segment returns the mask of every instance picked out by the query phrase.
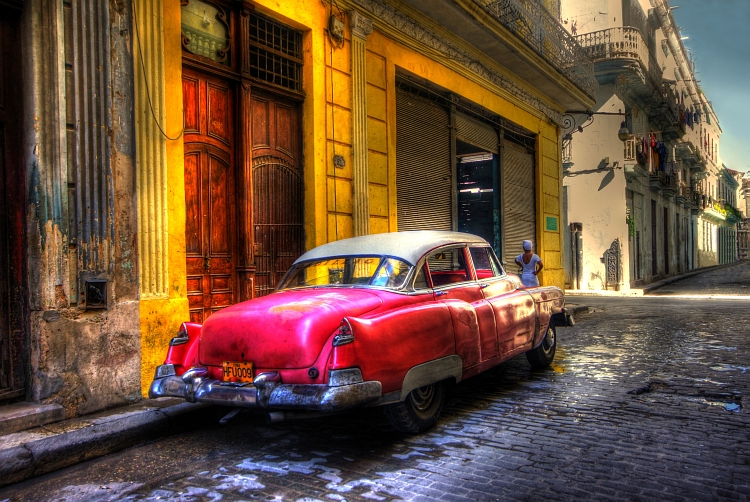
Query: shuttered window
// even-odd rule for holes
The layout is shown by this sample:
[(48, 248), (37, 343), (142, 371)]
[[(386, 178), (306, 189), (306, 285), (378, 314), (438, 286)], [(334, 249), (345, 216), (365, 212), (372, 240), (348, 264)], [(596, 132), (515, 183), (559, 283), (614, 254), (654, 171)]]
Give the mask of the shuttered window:
[(397, 143), (396, 148), (398, 223), (398, 230), (452, 230), (452, 186), (449, 115), (446, 109), (423, 98), (402, 90), (397, 90)]
[(499, 142), (497, 130), (490, 125), (479, 121), (468, 116), (462, 113), (455, 113), (456, 127), (456, 137), (460, 140), (486, 150), (488, 152), (497, 153), (499, 149)]
[(527, 239), (536, 240), (536, 211), (535, 196), (534, 155), (524, 147), (504, 138), (502, 143), (501, 162), (501, 167), (503, 191), (503, 261), (510, 263), (514, 257), (522, 252), (522, 240)]

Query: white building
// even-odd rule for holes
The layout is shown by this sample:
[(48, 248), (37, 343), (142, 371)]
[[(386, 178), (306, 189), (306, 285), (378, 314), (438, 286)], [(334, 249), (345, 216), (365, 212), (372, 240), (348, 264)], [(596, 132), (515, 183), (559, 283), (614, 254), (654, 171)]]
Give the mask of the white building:
[(564, 202), (567, 209), (566, 282), (571, 289), (593, 290), (633, 288), (698, 268), (734, 260), (727, 249), (735, 222), (734, 213), (726, 209), (722, 196), (730, 184), (720, 160), (719, 147), (721, 128), (708, 99), (696, 84), (694, 67), (666, 0), (562, 0), (561, 19), (595, 60), (595, 72), (600, 85), (594, 111), (569, 111), (568, 129), (564, 131), (563, 158), (565, 163)]

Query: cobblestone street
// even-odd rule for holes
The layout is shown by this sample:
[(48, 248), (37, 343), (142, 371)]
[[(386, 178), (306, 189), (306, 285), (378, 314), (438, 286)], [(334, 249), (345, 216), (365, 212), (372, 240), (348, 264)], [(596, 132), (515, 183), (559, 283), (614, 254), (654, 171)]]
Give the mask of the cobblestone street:
[(449, 390), (447, 405), (435, 430), (410, 438), (393, 431), (377, 408), (324, 419), (267, 425), (261, 417), (245, 413), (224, 427), (216, 425), (144, 445), (0, 490), (0, 500), (279, 500), (300, 501), (375, 500), (747, 500), (750, 496), (750, 414), (745, 400), (750, 390), (750, 301), (656, 297), (632, 298), (569, 298), (570, 303), (591, 305), (591, 313), (580, 315), (574, 328), (560, 328), (557, 361), (548, 371), (532, 372), (523, 355)]

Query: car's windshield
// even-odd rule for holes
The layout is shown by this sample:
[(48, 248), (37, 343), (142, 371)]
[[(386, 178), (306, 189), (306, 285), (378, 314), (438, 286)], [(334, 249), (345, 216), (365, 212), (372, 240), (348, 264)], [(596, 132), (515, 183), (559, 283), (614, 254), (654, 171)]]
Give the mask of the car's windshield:
[(370, 256), (350, 257), (331, 258), (300, 263), (295, 265), (278, 288), (287, 289), (305, 287), (338, 286), (375, 286), (394, 289), (403, 286), (405, 280), (411, 267), (407, 262), (391, 257)]

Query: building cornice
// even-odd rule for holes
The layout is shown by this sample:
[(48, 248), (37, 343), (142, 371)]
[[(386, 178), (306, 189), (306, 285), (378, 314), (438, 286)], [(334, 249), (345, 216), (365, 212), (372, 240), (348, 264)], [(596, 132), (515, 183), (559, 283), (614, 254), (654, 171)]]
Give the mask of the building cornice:
[[(436, 33), (412, 17), (400, 11), (382, 0), (349, 0), (350, 3), (363, 9), (373, 17), (376, 26), (389, 35), (417, 49), (426, 47), (446, 59), (446, 66), (460, 67), (470, 74), (494, 85), (513, 102), (534, 115), (541, 114), (557, 126), (563, 126), (563, 113), (530, 92), (501, 72), (489, 67), (488, 63), (484, 62), (457, 44)], [(435, 57), (428, 53), (427, 57)]]

